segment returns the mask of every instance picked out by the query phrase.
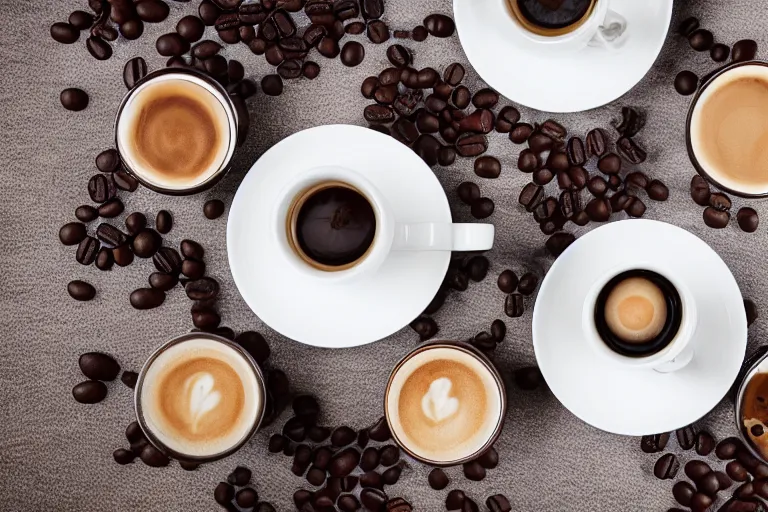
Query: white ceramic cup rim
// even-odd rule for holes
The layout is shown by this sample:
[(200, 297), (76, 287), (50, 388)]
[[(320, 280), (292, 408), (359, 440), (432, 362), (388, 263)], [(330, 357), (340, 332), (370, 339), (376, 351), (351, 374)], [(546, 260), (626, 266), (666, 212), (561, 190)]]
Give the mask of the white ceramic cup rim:
[[(656, 367), (672, 361), (691, 345), (697, 322), (697, 311), (695, 302), (691, 293), (687, 286), (675, 277), (672, 272), (648, 261), (621, 265), (612, 268), (603, 273), (600, 278), (595, 281), (585, 297), (582, 315), (582, 328), (586, 341), (599, 356), (613, 363), (629, 367), (641, 368)], [(651, 355), (638, 357), (625, 356), (614, 351), (605, 343), (599, 334), (595, 325), (594, 314), (595, 304), (600, 293), (608, 282), (619, 274), (633, 270), (646, 270), (655, 272), (669, 280), (677, 290), (680, 296), (682, 309), (682, 320), (675, 337), (665, 348)]]

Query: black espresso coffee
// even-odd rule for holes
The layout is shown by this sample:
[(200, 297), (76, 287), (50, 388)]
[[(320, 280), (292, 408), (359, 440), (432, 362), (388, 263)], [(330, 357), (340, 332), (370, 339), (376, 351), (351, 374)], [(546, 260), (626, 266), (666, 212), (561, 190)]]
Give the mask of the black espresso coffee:
[(633, 357), (641, 357), (651, 355), (662, 350), (675, 338), (682, 320), (682, 303), (679, 293), (669, 280), (655, 272), (644, 270), (631, 270), (618, 275), (609, 281), (599, 294), (595, 305), (594, 318), (597, 332), (609, 348), (620, 354)]
[(546, 36), (556, 36), (565, 34), (575, 30), (587, 20), (592, 12), (598, 0), (507, 0), (513, 16), (525, 29), (536, 34)]
[(295, 252), (309, 265), (324, 271), (337, 271), (351, 268), (365, 257), (374, 240), (376, 233), (376, 217), (373, 207), (363, 194), (349, 184), (338, 181), (328, 181), (309, 188), (298, 195), (291, 206), (288, 217), (289, 240)]

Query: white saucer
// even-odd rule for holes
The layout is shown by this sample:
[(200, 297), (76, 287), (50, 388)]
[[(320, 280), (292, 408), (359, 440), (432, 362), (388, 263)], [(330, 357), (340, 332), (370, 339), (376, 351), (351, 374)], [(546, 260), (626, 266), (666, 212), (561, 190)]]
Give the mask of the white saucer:
[[(533, 344), (540, 369), (551, 390), (564, 406), (583, 421), (607, 432), (636, 436), (668, 432), (692, 423), (708, 413), (726, 394), (737, 376), (744, 358), (747, 340), (746, 315), (739, 287), (725, 263), (705, 242), (681, 228), (651, 220), (627, 220), (609, 224), (591, 231), (572, 244), (555, 262), (544, 279), (536, 301), (533, 317)], [(630, 369), (601, 356), (590, 347), (582, 332), (582, 312), (586, 295), (594, 281), (608, 269), (631, 262), (652, 262), (662, 264), (687, 285), (696, 301), (699, 321), (694, 337), (695, 356), (688, 366), (673, 373), (660, 373), (652, 369)]]
[(526, 106), (548, 112), (578, 112), (602, 106), (620, 97), (634, 87), (647, 73), (657, 58), (665, 41), (672, 13), (673, 0), (612, 0), (609, 7), (628, 19), (627, 40), (619, 51), (591, 47), (566, 55), (530, 51), (515, 43), (498, 23), (499, 4), (508, 0), (454, 0), (454, 16), (462, 46), (470, 62), (481, 77), (492, 87), (511, 100)]
[(272, 228), (270, 224), (279, 194), (309, 169), (326, 166), (339, 166), (360, 172), (387, 197), (398, 222), (452, 222), (449, 205), (442, 187), (432, 171), (412, 150), (390, 137), (366, 128), (343, 125), (331, 125), (313, 128), (295, 134), (279, 142), (260, 157), (241, 183), (230, 209), (227, 228), (227, 248), (231, 272), (242, 297), (257, 316), (272, 328), (289, 338), (314, 346), (336, 348), (359, 346), (387, 337), (407, 325), (421, 313), (432, 300), (446, 274), (451, 253), (447, 251), (393, 252), (375, 275), (363, 282), (355, 281), (329, 284), (307, 278), (286, 261), (277, 247), (271, 247)]

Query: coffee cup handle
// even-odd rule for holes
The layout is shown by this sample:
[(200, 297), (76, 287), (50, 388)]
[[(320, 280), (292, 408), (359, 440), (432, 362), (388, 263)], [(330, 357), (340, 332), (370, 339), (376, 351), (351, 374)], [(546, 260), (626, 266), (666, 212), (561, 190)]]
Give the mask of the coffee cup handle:
[(653, 368), (657, 373), (671, 373), (682, 369), (688, 365), (693, 359), (695, 352), (693, 346), (689, 346), (670, 361), (664, 362)]
[(626, 41), (627, 20), (623, 16), (612, 10), (608, 10), (604, 19), (597, 31), (589, 43), (589, 46), (605, 48), (609, 50), (617, 50), (621, 48)]
[(495, 229), (493, 225), (487, 224), (413, 223), (415, 224), (396, 224), (392, 250), (401, 251), (482, 251), (491, 249), (494, 241)]

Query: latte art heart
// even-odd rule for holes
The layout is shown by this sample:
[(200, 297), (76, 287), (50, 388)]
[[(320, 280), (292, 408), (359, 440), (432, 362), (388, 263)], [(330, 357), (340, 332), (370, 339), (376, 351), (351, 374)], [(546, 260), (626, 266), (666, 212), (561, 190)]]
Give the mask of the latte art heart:
[(421, 403), (424, 414), (430, 419), (435, 422), (440, 422), (449, 418), (457, 412), (460, 404), (457, 398), (450, 396), (452, 385), (451, 380), (446, 377), (442, 377), (435, 380), (431, 383), (427, 392), (423, 397)]
[(221, 400), (221, 393), (215, 390), (215, 381), (213, 376), (206, 372), (200, 372), (188, 377), (185, 387), (186, 392), (189, 397), (189, 411), (191, 423), (190, 427), (193, 432), (197, 432), (200, 420), (208, 413), (212, 411), (217, 407)]

